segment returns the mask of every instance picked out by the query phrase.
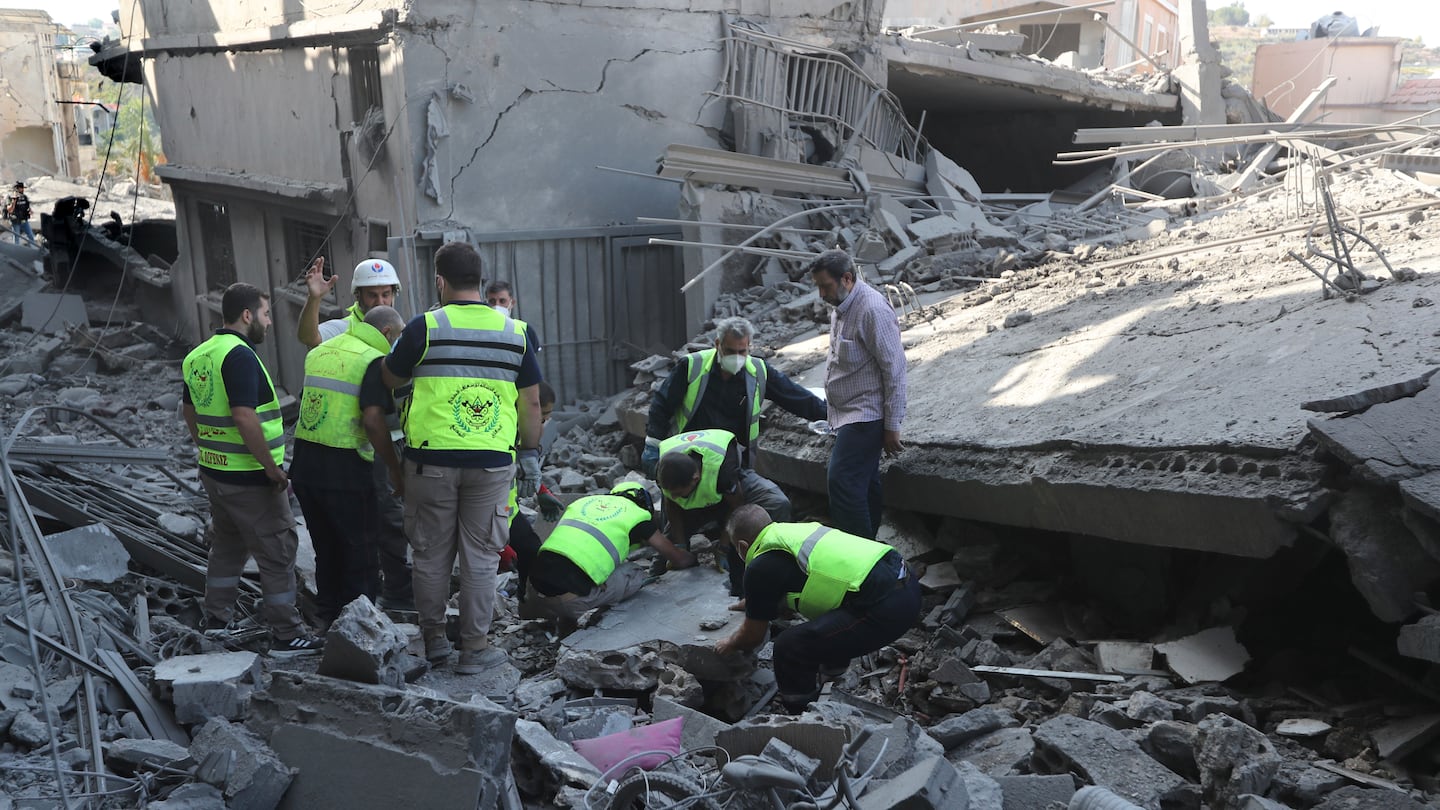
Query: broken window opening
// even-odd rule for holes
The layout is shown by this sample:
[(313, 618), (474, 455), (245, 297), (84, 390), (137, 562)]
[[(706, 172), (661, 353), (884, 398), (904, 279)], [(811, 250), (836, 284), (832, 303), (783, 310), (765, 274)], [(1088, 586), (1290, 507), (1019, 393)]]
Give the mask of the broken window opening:
[(203, 252), (205, 277), (210, 291), (223, 291), (238, 280), (228, 207), (225, 203), (204, 201), (197, 201), (196, 207)]
[(367, 224), (367, 240), (368, 256), (376, 258), (387, 258), (390, 233), (388, 222), (370, 219)]
[[(317, 256), (324, 256), (326, 269), (332, 274), (341, 271), (334, 263), (332, 250), (328, 239), (330, 231), (328, 225), (286, 218), (283, 222), (285, 248), (286, 268), (293, 278), (301, 279), (293, 284), (303, 287), (304, 283), (303, 278), (304, 271)], [(331, 303), (338, 301), (336, 289), (341, 285), (337, 284), (326, 296), (326, 300)]]
[(348, 48), (348, 60), (352, 106), (352, 121), (357, 124), (363, 121), (372, 109), (383, 110), (383, 98), (381, 81), (380, 60), (377, 46), (357, 46)]

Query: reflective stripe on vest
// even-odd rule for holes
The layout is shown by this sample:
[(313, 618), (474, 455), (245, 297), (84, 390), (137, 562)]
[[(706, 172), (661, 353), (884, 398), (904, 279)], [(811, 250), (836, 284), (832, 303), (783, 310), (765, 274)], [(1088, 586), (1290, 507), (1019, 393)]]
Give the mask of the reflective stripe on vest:
[(525, 350), (525, 340), (512, 321), (485, 305), (452, 305), (426, 313), (426, 347), (413, 372), (413, 389), (403, 416), (408, 446), (433, 450), (488, 450), (511, 452), (516, 438), (518, 392), (516, 386)]
[[(707, 388), (717, 353), (715, 349), (707, 349), (687, 356), (687, 391), (679, 411), (673, 418), (674, 433), (681, 433), (694, 416)], [(748, 356), (744, 370), (747, 396), (750, 405), (747, 428), (747, 447), (753, 447), (758, 436), (760, 415), (763, 407), (768, 374), (768, 368), (764, 362)]]
[(808, 618), (814, 619), (840, 606), (847, 594), (858, 591), (873, 568), (891, 549), (888, 545), (852, 535), (814, 523), (801, 524), (770, 524), (759, 534), (746, 556), (747, 565), (761, 554), (772, 551), (782, 551), (793, 557), (807, 578), (801, 592), (786, 594), (785, 603)]
[(628, 553), (631, 546), (630, 533), (644, 521), (652, 519), (652, 514), (627, 498), (610, 495), (596, 495), (578, 499), (567, 508), (562, 518), (541, 546), (541, 550), (558, 554), (571, 560), (597, 585), (603, 584)]
[[(254, 349), (239, 336), (231, 333), (218, 333), (187, 354), (182, 365), (183, 375), (196, 414), (200, 466), (220, 471), (262, 471), (264, 467), (247, 448), (234, 420), (222, 374), (223, 361), (235, 347), (243, 347), (254, 355)], [(268, 371), (256, 354), (270, 397), (269, 401), (254, 408), (274, 465), (283, 465), (285, 439), (279, 404)]]
[(665, 495), (683, 509), (687, 510), (704, 508), (720, 502), (722, 497), (718, 490), (718, 472), (725, 459), (728, 448), (735, 442), (734, 434), (718, 428), (679, 434), (662, 441), (659, 448), (662, 461), (664, 456), (672, 452), (695, 453), (700, 456), (701, 474), (699, 482), (689, 496), (679, 499), (667, 491)]
[(383, 334), (368, 324), (361, 323), (311, 350), (305, 358), (305, 376), (295, 433), (296, 438), (335, 448), (354, 450), (368, 463), (374, 460), (374, 452), (363, 426), (359, 397), (364, 376), (372, 362), (386, 354), (389, 344)]

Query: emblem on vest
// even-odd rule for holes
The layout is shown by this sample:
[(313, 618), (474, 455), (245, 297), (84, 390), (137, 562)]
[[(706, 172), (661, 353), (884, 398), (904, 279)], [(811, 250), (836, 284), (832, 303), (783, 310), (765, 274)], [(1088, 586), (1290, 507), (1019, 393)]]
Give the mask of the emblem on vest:
[(587, 500), (581, 507), (580, 516), (588, 522), (595, 523), (604, 522), (619, 516), (621, 512), (621, 505), (607, 499), (596, 498)]
[(191, 380), (190, 378), (192, 404), (198, 407), (208, 406), (214, 398), (214, 377), (215, 371), (212, 358), (208, 355), (202, 355), (195, 358), (191, 368)]
[(488, 387), (479, 383), (473, 383), (463, 387), (448, 400), (452, 408), (453, 423), (450, 427), (457, 435), (466, 436), (476, 433), (493, 434), (497, 433), (500, 420), (500, 401), (496, 394)]
[(328, 406), (327, 398), (318, 391), (306, 391), (302, 400), (298, 416), (298, 424), (306, 430), (315, 430), (324, 420), (327, 414)]

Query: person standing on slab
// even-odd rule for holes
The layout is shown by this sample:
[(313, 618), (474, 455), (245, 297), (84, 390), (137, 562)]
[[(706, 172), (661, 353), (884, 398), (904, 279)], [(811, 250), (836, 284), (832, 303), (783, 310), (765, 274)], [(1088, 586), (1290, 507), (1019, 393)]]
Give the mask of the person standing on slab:
[[(308, 348), (312, 349), (361, 323), (371, 309), (381, 306), (393, 307), (401, 289), (398, 273), (388, 261), (376, 258), (365, 259), (358, 263), (352, 273), (351, 286), (354, 302), (343, 317), (319, 322), (320, 310), (326, 296), (334, 289), (337, 277), (325, 275), (325, 257), (320, 256), (313, 261), (306, 272), (307, 301), (299, 317), (297, 339)], [(404, 531), (403, 505), (384, 463), (378, 459), (371, 467), (372, 484), (378, 496), (377, 544), (382, 578), (378, 605), (393, 610), (414, 610), (410, 565), (408, 559), (409, 544)], [(396, 406), (386, 416), (392, 442), (403, 443)], [(408, 395), (408, 386), (395, 391), (394, 398), (399, 403)]]
[(405, 325), (396, 310), (384, 305), (371, 308), (361, 323), (312, 349), (306, 357), (304, 386), (300, 398), (290, 475), (293, 490), (303, 511), (316, 558), (317, 611), (322, 628), (328, 628), (348, 603), (362, 595), (374, 601), (381, 591), (378, 551), (379, 501), (371, 470), (377, 463), (385, 468), (393, 490), (403, 493), (403, 472), (386, 423), (386, 412), (393, 410), (393, 400), (383, 381), (380, 364)]
[(831, 524), (849, 534), (874, 539), (881, 521), (882, 497), (879, 463), (882, 455), (896, 455), (904, 450), (900, 434), (906, 407), (906, 361), (896, 313), (882, 294), (857, 277), (852, 260), (843, 250), (826, 250), (807, 267), (822, 300), (832, 307), (825, 386), (829, 422), (836, 436), (826, 475)]
[(435, 251), (435, 284), (441, 307), (412, 318), (382, 367), (386, 384), (393, 389), (413, 380), (413, 391), (404, 408), (405, 523), (413, 554), (412, 578), (427, 659), (441, 664), (450, 658), (445, 612), (453, 566), (458, 556), (461, 570), (458, 674), (477, 674), (509, 661), (505, 651), (491, 645), (488, 637), (496, 598), (495, 579), (500, 556), (509, 539), (509, 489), (519, 459), (519, 498), (534, 497), (540, 480), (539, 447), (542, 420), (537, 386), (542, 376), (534, 353), (516, 322), (487, 306), (481, 294), (482, 260), (470, 244), (452, 241)]
[(298, 538), (287, 492), (288, 476), (283, 466), (285, 438), (279, 405), (272, 382), (254, 347), (262, 343), (271, 323), (269, 298), (251, 284), (235, 283), (222, 294), (221, 313), (225, 325), (183, 359), (183, 419), (198, 450), (199, 474), (211, 508), (211, 535), (204, 602), (207, 634), (219, 636), (229, 631), (245, 563), (252, 556), (258, 564), (263, 600), (262, 616), (272, 632), (272, 651), (307, 652), (323, 648), (323, 640), (308, 633), (295, 606)]
[(8, 198), (5, 207), (5, 214), (11, 225), (12, 233), (15, 244), (20, 244), (23, 235), (32, 247), (38, 247), (32, 227), (29, 221), (32, 215), (32, 206), (25, 192), (25, 186), (23, 182), (17, 181), (13, 187), (14, 194)]

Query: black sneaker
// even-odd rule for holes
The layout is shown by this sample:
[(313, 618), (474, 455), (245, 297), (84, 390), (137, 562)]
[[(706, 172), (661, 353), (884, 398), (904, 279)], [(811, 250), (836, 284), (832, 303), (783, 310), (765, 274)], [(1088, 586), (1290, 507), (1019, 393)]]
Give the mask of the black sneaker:
[(324, 638), (306, 634), (288, 640), (274, 639), (271, 645), (271, 653), (284, 655), (310, 653), (322, 651), (325, 643)]

